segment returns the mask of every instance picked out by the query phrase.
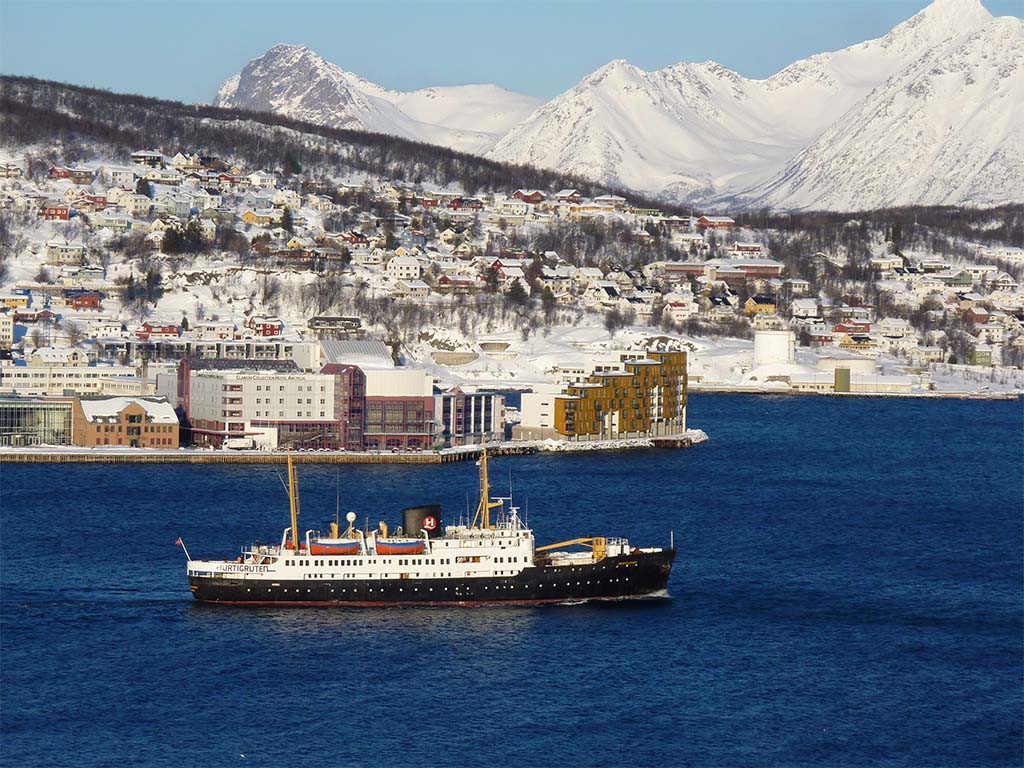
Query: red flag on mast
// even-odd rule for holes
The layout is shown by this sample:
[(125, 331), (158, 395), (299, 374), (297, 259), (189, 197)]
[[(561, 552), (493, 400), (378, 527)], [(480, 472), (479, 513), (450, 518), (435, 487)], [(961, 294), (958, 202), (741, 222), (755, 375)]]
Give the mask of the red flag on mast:
[(175, 545), (179, 546), (183, 546), (182, 538), (178, 537), (175, 543)]

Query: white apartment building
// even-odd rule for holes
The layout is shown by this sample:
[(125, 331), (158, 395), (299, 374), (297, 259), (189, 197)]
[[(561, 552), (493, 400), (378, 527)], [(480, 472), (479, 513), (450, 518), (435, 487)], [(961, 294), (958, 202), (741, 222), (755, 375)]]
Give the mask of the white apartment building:
[(227, 322), (204, 322), (193, 325), (188, 331), (188, 335), (199, 340), (233, 340), (235, 337), (235, 328), (233, 323)]
[(5, 313), (0, 313), (0, 349), (9, 349), (13, 343), (13, 332), (14, 324), (12, 315)]
[(416, 258), (409, 256), (395, 256), (388, 261), (386, 268), (386, 274), (394, 280), (415, 280), (420, 278), (422, 270), (421, 264)]
[(139, 377), (139, 372), (135, 367), (116, 365), (81, 365), (74, 363), (34, 363), (28, 366), (0, 365), (0, 393), (24, 395), (62, 395), (68, 391), (78, 394), (148, 394), (152, 388)]
[(85, 256), (85, 246), (79, 241), (69, 241), (65, 239), (57, 238), (46, 243), (46, 263), (52, 266), (63, 266), (67, 265), (76, 266), (83, 264)]
[(195, 441), (219, 443), (224, 438), (264, 434), (269, 445), (276, 446), (278, 429), (285, 428), (300, 432), (305, 428), (315, 432), (325, 422), (336, 421), (335, 377), (330, 374), (232, 370), (196, 370), (190, 372), (188, 390), (185, 401)]

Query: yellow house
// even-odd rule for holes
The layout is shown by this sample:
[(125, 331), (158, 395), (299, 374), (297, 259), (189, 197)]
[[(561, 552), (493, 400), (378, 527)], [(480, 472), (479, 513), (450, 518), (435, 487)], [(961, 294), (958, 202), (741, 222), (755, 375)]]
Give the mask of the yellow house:
[(247, 224), (258, 224), (261, 226), (267, 226), (275, 222), (280, 215), (278, 212), (262, 208), (256, 211), (249, 210), (242, 214), (242, 221)]
[(776, 314), (776, 304), (774, 298), (759, 295), (748, 298), (744, 305), (743, 309), (746, 316), (753, 317), (759, 314)]
[(6, 294), (4, 295), (0, 295), (0, 306), (11, 309), (26, 308), (29, 306), (29, 298), (27, 295), (13, 294)]
[(838, 344), (840, 348), (858, 351), (863, 351), (872, 350), (876, 348), (875, 342), (869, 335), (863, 334), (844, 334), (841, 338)]

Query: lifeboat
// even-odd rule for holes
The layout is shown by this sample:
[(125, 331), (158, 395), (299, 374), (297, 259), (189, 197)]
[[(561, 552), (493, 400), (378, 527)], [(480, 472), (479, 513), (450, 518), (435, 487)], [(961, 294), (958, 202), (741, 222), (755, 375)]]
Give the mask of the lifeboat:
[[(353, 555), (360, 553), (360, 541), (352, 539), (322, 538), (314, 538), (310, 542), (308, 555)], [(285, 545), (288, 550), (292, 548), (292, 540), (287, 540)], [(300, 544), (299, 550), (303, 552), (307, 549), (305, 544)]]
[(322, 538), (318, 539), (313, 539), (310, 543), (310, 555), (351, 555), (358, 554), (360, 550), (360, 542), (353, 539), (339, 539)]
[(381, 538), (376, 540), (375, 546), (377, 555), (405, 555), (422, 554), (425, 550), (425, 542), (421, 539), (385, 539)]

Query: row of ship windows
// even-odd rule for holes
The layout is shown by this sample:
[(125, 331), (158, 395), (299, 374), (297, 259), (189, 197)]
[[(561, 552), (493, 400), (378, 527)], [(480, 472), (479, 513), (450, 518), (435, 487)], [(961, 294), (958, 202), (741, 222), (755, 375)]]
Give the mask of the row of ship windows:
[[(528, 587), (530, 585), (522, 585), (511, 584), (507, 585), (495, 585), (495, 590), (522, 588)], [(560, 585), (556, 583), (549, 585), (542, 583), (536, 585), (537, 588), (542, 588), (546, 586), (550, 586), (554, 587), (561, 586), (569, 587), (574, 585), (572, 582), (565, 582)], [(622, 580), (616, 578), (605, 581), (601, 580), (596, 580), (595, 584), (618, 583)], [(589, 580), (585, 582), (575, 581), (575, 586), (589, 585), (593, 582)], [(365, 591), (372, 592), (376, 591), (372, 586)], [(310, 593), (313, 588), (307, 588), (305, 592)], [(345, 593), (349, 590), (342, 588), (340, 592)], [(484, 585), (485, 590), (490, 589), (490, 585)], [(434, 588), (429, 586), (428, 591), (433, 592)], [(443, 591), (449, 591), (449, 587), (444, 587)], [(272, 592), (273, 588), (268, 588), (266, 592)], [(398, 591), (403, 593), (404, 589), (400, 587)], [(289, 590), (286, 588), (282, 590), (286, 594)], [(419, 588), (414, 588), (410, 591), (419, 591)], [(460, 587), (454, 587), (455, 591), (459, 591)], [(252, 592), (251, 588), (247, 588), (247, 592)], [(302, 591), (296, 587), (295, 592)], [(331, 593), (336, 592), (332, 587)], [(356, 592), (355, 588), (351, 591)], [(384, 592), (383, 588), (379, 591)]]
[[(353, 560), (348, 561), (342, 560), (322, 560), (315, 559), (311, 560), (285, 560), (285, 566), (298, 566), (302, 567), (321, 566), (329, 566), (350, 567), (363, 565), (363, 559)], [(451, 564), (451, 558), (424, 558), (413, 560), (398, 560), (397, 565), (420, 565)], [(366, 562), (369, 565), (377, 564), (377, 559), (367, 559)], [(388, 560), (388, 564), (395, 561)]]
[[(302, 567), (327, 566), (350, 567), (363, 565), (363, 559), (346, 561), (342, 560), (315, 560), (286, 560), (284, 564), (288, 566), (296, 565)], [(452, 558), (420, 558), (416, 559), (401, 559), (396, 562), (398, 566), (422, 565), (451, 564)], [(509, 557), (497, 557), (493, 560), (498, 563), (512, 563), (527, 562), (527, 557), (511, 556)], [(455, 562), (481, 562), (481, 557), (457, 557)], [(377, 559), (368, 559), (367, 564), (372, 565), (377, 563)], [(395, 563), (388, 559), (387, 563)]]

